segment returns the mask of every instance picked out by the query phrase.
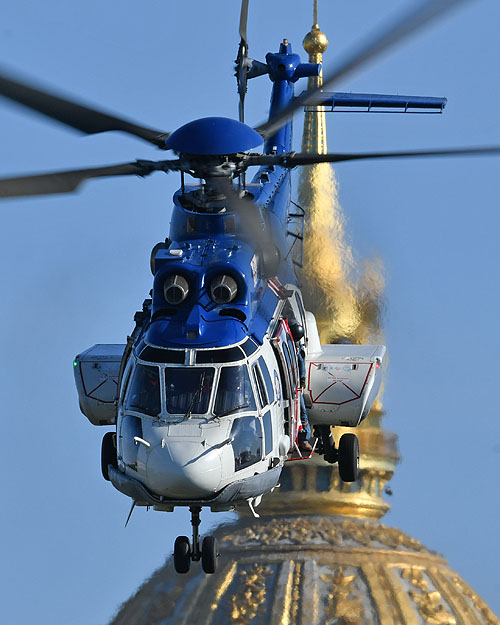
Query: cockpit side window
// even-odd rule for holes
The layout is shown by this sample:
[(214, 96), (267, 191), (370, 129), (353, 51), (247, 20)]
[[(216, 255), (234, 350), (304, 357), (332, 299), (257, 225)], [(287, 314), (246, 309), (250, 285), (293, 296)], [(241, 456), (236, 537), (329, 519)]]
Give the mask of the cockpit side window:
[(159, 372), (158, 367), (138, 364), (135, 368), (131, 380), (125, 403), (125, 409), (131, 410), (153, 416), (158, 416), (161, 411), (160, 389)]
[(129, 360), (129, 362), (126, 369), (125, 368), (125, 373), (124, 377), (122, 381), (122, 386), (121, 390), (120, 399), (121, 403), (123, 404), (127, 391), (131, 376), (131, 373), (133, 368)]
[(274, 390), (273, 385), (270, 374), (263, 356), (260, 356), (258, 360), (260, 367), (264, 380), (267, 392), (269, 403), (272, 403), (274, 400)]
[(246, 410), (256, 410), (256, 405), (246, 365), (224, 367), (221, 369), (214, 410), (214, 414), (219, 417), (235, 412)]
[(252, 366), (256, 387), (258, 392), (258, 396), (260, 404), (262, 408), (266, 406), (268, 402), (267, 398), (266, 391), (261, 373), (257, 363)]
[(204, 414), (208, 411), (212, 389), (215, 369), (212, 367), (204, 367), (188, 368), (166, 367), (165, 372), (166, 408), (168, 413), (185, 415), (189, 412), (193, 414)]
[(262, 456), (262, 429), (259, 419), (249, 416), (247, 417), (241, 417), (234, 420), (231, 431), (232, 444), (235, 460), (235, 472), (243, 469), (261, 460)]

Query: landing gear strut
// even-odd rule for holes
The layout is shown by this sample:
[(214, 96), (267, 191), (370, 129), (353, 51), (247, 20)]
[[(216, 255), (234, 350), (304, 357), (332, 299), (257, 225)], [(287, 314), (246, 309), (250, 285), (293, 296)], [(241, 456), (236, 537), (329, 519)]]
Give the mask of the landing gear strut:
[(339, 466), (339, 474), (343, 482), (353, 482), (358, 479), (359, 471), (359, 442), (357, 436), (351, 433), (343, 434), (340, 439), (338, 450), (335, 446), (330, 425), (315, 425), (314, 434), (319, 440), (317, 450), (319, 454), (323, 454), (325, 461), (331, 464), (338, 462)]
[(177, 573), (185, 574), (189, 572), (191, 561), (201, 561), (203, 571), (208, 574), (214, 573), (217, 565), (217, 559), (219, 555), (217, 541), (214, 536), (206, 536), (203, 540), (202, 545), (200, 550), (199, 531), (201, 506), (190, 506), (192, 530), (192, 544), (186, 536), (181, 536), (177, 537), (174, 547), (174, 567)]

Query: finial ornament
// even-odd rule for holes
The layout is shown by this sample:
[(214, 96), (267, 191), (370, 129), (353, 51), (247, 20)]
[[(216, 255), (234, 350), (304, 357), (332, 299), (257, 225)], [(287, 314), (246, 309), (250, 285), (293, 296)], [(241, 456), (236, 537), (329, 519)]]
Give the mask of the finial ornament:
[[(325, 34), (320, 31), (318, 23), (318, 9), (317, 0), (314, 0), (313, 15), (313, 25), (310, 32), (306, 36), (303, 41), (303, 46), (310, 57), (323, 54), (326, 50), (328, 45), (328, 40)], [(310, 58), (310, 62), (321, 62), (322, 59)]]

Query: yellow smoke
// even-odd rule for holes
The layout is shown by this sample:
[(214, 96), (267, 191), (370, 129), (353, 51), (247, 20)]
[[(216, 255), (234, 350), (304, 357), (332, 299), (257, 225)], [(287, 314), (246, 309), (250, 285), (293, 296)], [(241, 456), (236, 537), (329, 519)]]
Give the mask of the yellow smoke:
[(299, 272), (299, 280), (302, 286), (306, 307), (315, 314), (322, 343), (332, 343), (346, 340), (355, 343), (378, 344), (383, 341), (382, 316), (385, 282), (382, 262), (378, 259), (357, 263), (346, 237), (344, 214), (338, 198), (338, 185), (333, 168), (327, 163), (304, 167), (300, 177), (298, 199), (305, 212), (303, 255), (303, 268)]

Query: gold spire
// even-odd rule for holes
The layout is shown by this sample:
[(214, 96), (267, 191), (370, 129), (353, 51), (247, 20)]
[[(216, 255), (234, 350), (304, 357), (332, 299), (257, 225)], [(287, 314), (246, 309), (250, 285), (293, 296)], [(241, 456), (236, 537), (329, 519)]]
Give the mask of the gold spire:
[[(324, 107), (309, 107), (309, 110), (305, 113), (304, 128), (302, 147), (302, 152), (317, 153), (327, 153), (326, 126), (325, 111)], [(305, 37), (303, 41), (303, 46), (309, 56), (309, 62), (322, 64), (322, 54), (326, 51), (328, 44), (328, 40), (325, 34), (320, 31), (317, 21), (317, 0), (314, 1), (314, 23), (310, 31)], [(308, 78), (308, 91), (322, 85), (322, 73), (318, 76)]]
[[(300, 204), (305, 211), (302, 268), (298, 273), (307, 309), (315, 314), (322, 343), (338, 342), (346, 339), (354, 343), (382, 343), (381, 302), (384, 285), (380, 263), (367, 261), (361, 269), (357, 267), (345, 232), (343, 211), (338, 198), (338, 187), (334, 171), (330, 164), (324, 163), (303, 168), (300, 177), (298, 195)], [(360, 479), (355, 484), (346, 484), (340, 480), (336, 466), (325, 466), (322, 460), (314, 460), (307, 463), (293, 463), (283, 471), (282, 490), (263, 500), (262, 507), (268, 514), (284, 514), (290, 507), (302, 514), (326, 513), (362, 518), (379, 519), (391, 508), (383, 497), (386, 483), (391, 479), (398, 461), (397, 436), (381, 428), (382, 404), (377, 401), (370, 415), (360, 427), (354, 430), (360, 439)], [(305, 114), (302, 148), (305, 153), (327, 153), (325, 107), (312, 107)], [(317, 0), (314, 4), (314, 25), (304, 40), (304, 47), (309, 54), (309, 61), (321, 63), (328, 41), (317, 25)], [(322, 85), (322, 75), (309, 79), (309, 90)], [(335, 427), (333, 431), (336, 442), (348, 428)]]

